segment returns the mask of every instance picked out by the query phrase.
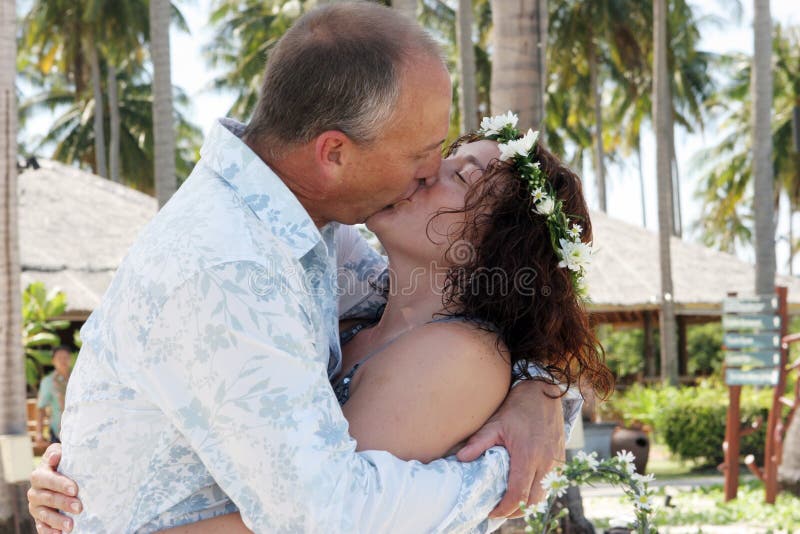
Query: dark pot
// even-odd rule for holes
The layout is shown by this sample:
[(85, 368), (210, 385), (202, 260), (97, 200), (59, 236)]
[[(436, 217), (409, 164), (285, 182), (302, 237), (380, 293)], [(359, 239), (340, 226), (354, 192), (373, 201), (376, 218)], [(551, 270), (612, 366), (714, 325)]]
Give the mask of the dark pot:
[(647, 432), (643, 430), (627, 428), (617, 427), (612, 435), (611, 444), (611, 451), (613, 455), (623, 450), (631, 452), (635, 458), (634, 463), (636, 472), (643, 475), (645, 471), (648, 459), (650, 446), (650, 440)]

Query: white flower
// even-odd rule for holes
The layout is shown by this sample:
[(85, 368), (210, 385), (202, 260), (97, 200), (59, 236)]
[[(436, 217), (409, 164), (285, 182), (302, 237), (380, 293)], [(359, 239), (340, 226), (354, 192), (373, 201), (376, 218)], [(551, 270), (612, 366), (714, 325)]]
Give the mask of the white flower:
[(568, 489), (569, 483), (566, 476), (560, 474), (555, 471), (550, 471), (544, 478), (541, 483), (543, 487), (548, 495), (554, 495), (557, 497), (564, 495)]
[(593, 451), (591, 454), (587, 454), (582, 450), (576, 454), (577, 461), (584, 462), (589, 466), (590, 469), (594, 470), (598, 467), (599, 463), (597, 457), (597, 453)]
[(572, 226), (567, 232), (570, 238), (574, 240), (579, 240), (583, 229), (581, 225), (577, 224), (572, 224)]
[(555, 202), (551, 197), (545, 196), (541, 201), (535, 204), (534, 209), (535, 212), (541, 215), (548, 216), (553, 213), (555, 206)]
[(497, 135), (505, 127), (509, 125), (513, 128), (517, 126), (518, 119), (517, 115), (509, 111), (505, 114), (492, 117), (483, 117), (480, 128), (484, 135)]
[(540, 187), (538, 187), (531, 192), (531, 195), (536, 203), (537, 203), (547, 198), (547, 193)]
[(299, 0), (290, 0), (284, 4), (281, 9), (282, 14), (290, 18), (295, 18), (299, 16), (301, 12), (302, 8)]
[(642, 494), (637, 496), (634, 503), (635, 507), (646, 511), (652, 509), (652, 500), (650, 496), (646, 494)]
[(502, 153), (499, 158), (501, 161), (505, 161), (514, 157), (517, 156), (527, 157), (530, 153), (538, 138), (539, 132), (529, 129), (527, 133), (521, 138), (509, 141), (508, 143), (498, 145)]
[(620, 461), (624, 463), (627, 470), (628, 474), (633, 474), (635, 470), (634, 461), (635, 457), (630, 451), (622, 450), (617, 453), (617, 457)]
[(557, 266), (562, 267), (566, 267), (573, 271), (579, 271), (586, 267), (591, 262), (591, 247), (583, 242), (577, 241), (572, 241), (562, 238), (559, 240), (561, 247), (561, 255), (562, 259)]
[(540, 162), (537, 161), (537, 162), (530, 163), (528, 164), (531, 169), (535, 170), (539, 170), (541, 165), (540, 166)]

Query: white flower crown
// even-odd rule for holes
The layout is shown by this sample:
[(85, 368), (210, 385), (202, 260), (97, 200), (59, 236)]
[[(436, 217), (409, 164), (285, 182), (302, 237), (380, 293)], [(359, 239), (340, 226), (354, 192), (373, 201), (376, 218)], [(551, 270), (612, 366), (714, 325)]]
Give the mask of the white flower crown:
[(487, 139), (499, 142), (500, 161), (509, 161), (526, 184), (532, 199), (531, 211), (546, 218), (552, 245), (560, 260), (558, 266), (569, 270), (576, 291), (580, 297), (586, 299), (588, 295), (584, 283), (585, 270), (591, 259), (592, 250), (591, 244), (582, 242), (581, 237), (583, 229), (580, 224), (572, 222), (563, 211), (563, 203), (554, 193), (553, 189), (535, 156), (535, 147), (540, 133), (531, 129), (524, 135), (516, 128), (518, 117), (510, 111), (503, 115), (483, 118), (478, 134)]

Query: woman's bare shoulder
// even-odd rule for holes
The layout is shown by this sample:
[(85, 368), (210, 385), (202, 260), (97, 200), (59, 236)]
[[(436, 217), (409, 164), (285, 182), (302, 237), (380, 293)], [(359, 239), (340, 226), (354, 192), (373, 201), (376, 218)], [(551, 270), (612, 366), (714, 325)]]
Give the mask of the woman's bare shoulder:
[(351, 434), (357, 439), (359, 450), (370, 449), (388, 450), (400, 458), (427, 461), (441, 457), (480, 428), (505, 399), (510, 383), (510, 365), (497, 341), (497, 335), (460, 322), (427, 324), (405, 335), (362, 367), (354, 383), (350, 399), (343, 409), (350, 423)]

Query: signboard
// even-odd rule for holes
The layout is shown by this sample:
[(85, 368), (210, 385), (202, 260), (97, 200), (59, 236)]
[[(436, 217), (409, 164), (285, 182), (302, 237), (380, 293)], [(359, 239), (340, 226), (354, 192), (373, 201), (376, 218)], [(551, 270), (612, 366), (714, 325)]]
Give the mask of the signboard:
[(727, 298), (723, 301), (723, 316), (722, 321), (724, 332), (723, 342), (725, 351), (725, 383), (729, 385), (776, 385), (778, 380), (778, 369), (781, 359), (780, 351), (781, 337), (781, 320), (778, 313), (779, 308), (777, 295), (764, 295), (755, 297)]
[(780, 352), (776, 351), (772, 352), (740, 352), (728, 351), (725, 355), (725, 365), (728, 367), (763, 367), (778, 366), (780, 362)]
[(723, 300), (723, 314), (776, 314), (778, 311), (778, 298), (774, 295), (763, 295), (765, 296), (747, 297), (730, 297)]
[(725, 315), (722, 320), (723, 330), (772, 330), (779, 331), (780, 327), (780, 318), (776, 315)]
[(725, 371), (725, 383), (728, 385), (768, 385), (773, 386), (777, 385), (779, 376), (779, 371), (777, 367), (765, 367), (746, 370), (739, 368), (727, 368)]
[(727, 332), (724, 335), (723, 343), (726, 349), (749, 349), (753, 350), (776, 349), (780, 348), (780, 336), (778, 333), (756, 334), (744, 334)]

